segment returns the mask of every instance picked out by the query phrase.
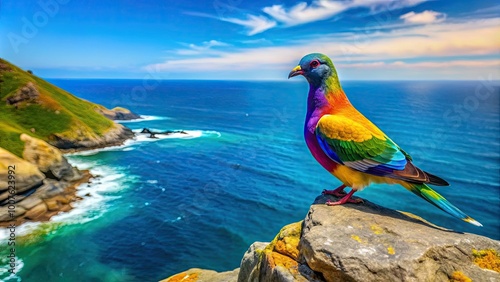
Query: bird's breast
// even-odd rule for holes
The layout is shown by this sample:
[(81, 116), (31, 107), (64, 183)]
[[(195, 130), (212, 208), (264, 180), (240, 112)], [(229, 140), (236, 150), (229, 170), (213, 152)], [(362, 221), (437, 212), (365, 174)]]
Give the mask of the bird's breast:
[(316, 138), (316, 137), (315, 133), (311, 133), (306, 126), (305, 133), (305, 139), (307, 146), (311, 153), (318, 163), (320, 163), (327, 171), (331, 172), (336, 168), (337, 164), (328, 157), (321, 148)]

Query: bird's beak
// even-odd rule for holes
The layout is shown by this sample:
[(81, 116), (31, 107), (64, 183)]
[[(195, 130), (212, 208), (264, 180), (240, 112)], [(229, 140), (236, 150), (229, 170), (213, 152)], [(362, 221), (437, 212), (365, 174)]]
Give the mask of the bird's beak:
[(289, 73), (288, 78), (288, 79), (295, 76), (300, 75), (301, 75), (305, 72), (301, 69), (300, 65), (299, 65), (292, 69), (293, 70)]

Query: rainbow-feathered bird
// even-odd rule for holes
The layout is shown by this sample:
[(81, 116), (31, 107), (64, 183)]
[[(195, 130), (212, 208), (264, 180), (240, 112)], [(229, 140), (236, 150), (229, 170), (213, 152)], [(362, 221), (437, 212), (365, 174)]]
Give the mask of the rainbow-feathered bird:
[[(302, 58), (299, 64), (290, 73), (288, 78), (303, 74), (310, 86), (307, 104), (307, 113), (305, 123), (305, 139), (308, 147), (315, 159), (327, 170), (340, 180), (344, 184), (334, 190), (324, 191), (324, 193), (342, 197), (339, 201), (333, 202), (328, 201), (327, 205), (340, 205), (347, 202), (358, 203), (360, 199), (351, 199), (353, 193), (373, 183), (399, 184), (439, 208), (455, 217), (477, 226), (482, 226), (479, 222), (468, 216), (427, 185), (449, 186), (446, 181), (420, 169), (413, 164), (410, 155), (404, 151), (376, 126), (354, 108), (346, 96), (340, 85), (333, 63), (325, 54), (313, 53)], [(352, 187), (349, 193), (344, 192), (345, 187)]]

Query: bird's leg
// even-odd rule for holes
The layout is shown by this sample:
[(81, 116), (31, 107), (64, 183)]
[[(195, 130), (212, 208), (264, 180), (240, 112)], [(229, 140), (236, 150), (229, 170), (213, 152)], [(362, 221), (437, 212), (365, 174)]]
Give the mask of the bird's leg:
[(351, 199), (351, 197), (354, 193), (355, 191), (353, 188), (350, 192), (341, 199), (340, 200), (335, 202), (331, 202), (330, 200), (327, 200), (326, 204), (329, 206), (340, 205), (347, 203), (363, 203), (363, 200), (361, 199)]
[(325, 195), (333, 195), (337, 197), (342, 197), (346, 196), (347, 193), (344, 190), (344, 188), (347, 186), (344, 184), (333, 190), (323, 190), (322, 194)]

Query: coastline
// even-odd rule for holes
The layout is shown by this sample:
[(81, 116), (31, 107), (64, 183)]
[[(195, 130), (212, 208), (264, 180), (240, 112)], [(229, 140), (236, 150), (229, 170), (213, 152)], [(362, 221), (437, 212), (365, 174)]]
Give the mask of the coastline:
[[(78, 187), (85, 184), (90, 185), (92, 179), (97, 177), (90, 172), (90, 169), (81, 170), (77, 167), (72, 165), (65, 157), (66, 154), (88, 151), (123, 145), (126, 141), (135, 137), (135, 133), (128, 127), (115, 123), (115, 127), (112, 128), (97, 141), (85, 142), (75, 142), (76, 146), (74, 148), (64, 149), (58, 148), (41, 140), (31, 137), (24, 137), (25, 142), (31, 142), (26, 140), (34, 140), (43, 146), (35, 146), (39, 149), (49, 147), (55, 155), (59, 155), (67, 167), (62, 170), (72, 171), (72, 177), (76, 178), (68, 181), (61, 178), (45, 178), (40, 184), (35, 187), (28, 189), (28, 194), (15, 202), (15, 206), (19, 209), (13, 218), (3, 218), (0, 222), (0, 227), (7, 227), (12, 224), (19, 227), (27, 223), (38, 223), (49, 222), (53, 216), (72, 211), (74, 203), (82, 200), (83, 198), (77, 195), (79, 190)], [(47, 196), (42, 194), (47, 192), (39, 191), (46, 186), (50, 186), (47, 190), (57, 189), (54, 195)], [(42, 172), (46, 175), (52, 175), (50, 171)], [(90, 192), (84, 196), (91, 197)], [(25, 144), (25, 149), (29, 146)], [(80, 146), (84, 144), (88, 146)], [(139, 118), (134, 119), (141, 119), (140, 115)]]
[[(0, 221), (0, 227), (6, 227), (13, 224), (17, 227), (29, 222), (47, 222), (54, 216), (63, 212), (67, 212), (73, 209), (72, 203), (82, 200), (83, 198), (77, 195), (78, 187), (83, 184), (88, 183), (94, 176), (87, 170), (82, 170), (83, 175), (82, 178), (71, 183), (65, 188), (62, 193), (56, 195), (43, 200), (41, 203), (29, 210), (29, 211), (36, 210), (30, 214), (26, 213), (18, 217), (12, 221)], [(46, 206), (44, 209), (42, 205)]]

